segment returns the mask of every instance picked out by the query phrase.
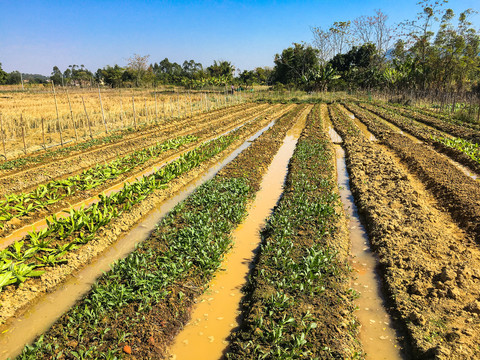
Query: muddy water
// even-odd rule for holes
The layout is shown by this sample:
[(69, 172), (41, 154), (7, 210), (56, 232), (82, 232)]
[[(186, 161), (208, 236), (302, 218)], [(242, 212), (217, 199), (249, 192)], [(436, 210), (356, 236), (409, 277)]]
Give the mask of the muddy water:
[(325, 117), (323, 120), (325, 129), (333, 143), (338, 144), (343, 142), (341, 141), (343, 141), (341, 137), (336, 131), (329, 117)]
[(447, 160), (457, 168), (463, 172), (464, 174), (468, 176), (474, 180), (479, 180), (480, 178), (480, 176), (476, 173), (475, 173), (465, 166), (454, 160), (448, 157), (447, 156)]
[(383, 359), (387, 360), (404, 359), (398, 340), (398, 335), (393, 327), (390, 317), (386, 311), (383, 297), (380, 288), (381, 280), (376, 272), (377, 260), (370, 249), (368, 236), (360, 220), (349, 185), (349, 178), (345, 162), (345, 152), (340, 146), (335, 145), (337, 161), (337, 179), (340, 190), (340, 195), (346, 213), (349, 218), (349, 229), (351, 244), (352, 266), (356, 272), (356, 277), (351, 287), (360, 294), (359, 298), (355, 301), (358, 309), (355, 313), (361, 325), (360, 334), (360, 339), (368, 358), (378, 360)]
[(221, 359), (229, 347), (227, 339), (233, 329), (239, 325), (240, 303), (242, 296), (241, 289), (245, 282), (254, 256), (254, 252), (261, 242), (260, 231), (281, 195), (289, 161), (292, 155), (299, 136), (305, 125), (306, 112), (288, 133), (281, 147), (275, 156), (262, 181), (260, 190), (257, 194), (246, 219), (233, 233), (235, 245), (222, 264), (222, 268), (210, 284), (208, 291), (200, 297), (193, 311), (191, 320), (176, 338), (176, 342), (170, 350), (170, 359), (181, 360), (194, 359), (198, 360)]
[[(103, 191), (101, 193), (109, 196), (122, 190), (125, 184), (131, 184), (142, 179), (152, 174), (168, 164), (178, 159), (187, 152), (197, 148), (200, 144), (194, 144), (181, 151), (176, 153), (168, 158), (156, 163), (141, 171), (116, 184), (111, 186)], [(39, 231), (47, 227), (47, 223), (46, 218), (27, 225), (14, 231), (0, 240), (0, 249), (4, 249), (15, 242), (20, 240), (33, 230)], [(68, 217), (70, 209), (78, 210), (82, 208), (86, 208), (100, 201), (99, 195), (96, 195), (87, 199), (77, 203), (55, 214), (58, 219)], [(243, 124), (227, 131), (221, 134), (207, 139), (202, 142), (203, 143), (213, 140), (232, 132), (256, 120), (257, 118), (246, 122)]]
[(26, 343), (31, 343), (38, 336), (43, 333), (65, 312), (79, 299), (87, 293), (97, 278), (104, 272), (110, 270), (110, 264), (124, 257), (134, 250), (136, 244), (146, 239), (155, 228), (157, 223), (176, 205), (190, 195), (196, 188), (215, 176), (218, 171), (231, 161), (241, 152), (251, 145), (251, 142), (265, 131), (273, 126), (274, 121), (248, 139), (225, 159), (209, 169), (205, 174), (189, 184), (180, 192), (153, 210), (138, 224), (124, 235), (114, 244), (89, 264), (68, 279), (53, 292), (43, 295), (20, 316), (9, 320), (4, 324), (0, 326), (0, 359), (5, 359), (17, 356), (22, 350)]
[(366, 138), (370, 141), (377, 141), (376, 137), (369, 131), (366, 125), (361, 122), (358, 118), (356, 118), (354, 114), (345, 109), (345, 110), (348, 114), (349, 117), (354, 121), (355, 125), (359, 128)]

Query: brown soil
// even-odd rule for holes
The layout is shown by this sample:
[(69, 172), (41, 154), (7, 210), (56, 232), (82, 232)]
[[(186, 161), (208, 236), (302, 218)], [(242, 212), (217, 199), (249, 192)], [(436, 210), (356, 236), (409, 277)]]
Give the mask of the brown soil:
[(425, 144), (418, 144), (405, 137), (394, 132), (366, 114), (357, 111), (356, 114), (382, 142), (396, 152), (402, 160), (426, 185), (436, 198), (450, 213), (460, 226), (480, 240), (480, 187), (479, 182), (467, 176), (460, 170), (450, 163), (447, 158)]
[(386, 113), (384, 109), (374, 107), (363, 103), (361, 108), (351, 103), (346, 103), (345, 106), (359, 117), (363, 122), (363, 118), (374, 118), (377, 116), (387, 122), (393, 123), (398, 127), (435, 148), (438, 151), (443, 153), (461, 164), (465, 165), (475, 173), (480, 174), (480, 164), (469, 157), (468, 155), (461, 151), (447, 146), (438, 141), (434, 140), (431, 136), (440, 137), (446, 137), (448, 135), (433, 128), (429, 128), (424, 125), (406, 117), (396, 115), (396, 116)]
[(43, 292), (50, 291), (63, 282), (66, 277), (82, 267), (104, 250), (115, 242), (120, 235), (131, 227), (156, 206), (169, 198), (187, 184), (195, 179), (216, 163), (226, 157), (250, 136), (276, 118), (291, 109), (293, 106), (280, 106), (276, 112), (260, 118), (260, 121), (250, 123), (242, 128), (239, 138), (228, 149), (189, 172), (170, 182), (167, 189), (157, 190), (146, 198), (143, 202), (135, 206), (128, 212), (124, 213), (98, 232), (96, 238), (87, 244), (67, 255), (68, 263), (50, 269), (39, 278), (28, 280), (22, 287), (16, 288), (12, 286), (5, 288), (0, 294), (0, 324), (10, 317), (15, 315), (20, 309), (24, 308)]
[[(464, 233), (448, 214), (444, 212), (430, 193), (432, 188), (415, 179), (395, 155), (381, 145), (368, 142), (360, 135), (349, 135), (347, 126), (334, 115), (333, 120), (338, 132), (343, 136), (352, 188), (359, 211), (364, 218), (373, 248), (380, 258), (381, 268), (389, 298), (389, 302), (407, 329), (413, 348), (413, 358), (460, 359), (471, 359), (480, 357), (478, 342), (480, 332), (480, 250), (472, 240), (472, 233)], [(428, 158), (428, 153), (424, 147), (416, 147), (419, 156)], [(389, 137), (388, 142), (383, 138), (388, 145), (393, 140)]]
[(235, 119), (254, 116), (259, 111), (266, 108), (267, 106), (250, 105), (247, 109), (242, 108), (232, 113), (222, 114), (214, 114), (210, 117), (206, 116), (200, 118), (186, 119), (179, 123), (175, 123), (164, 127), (151, 129), (115, 143), (102, 146), (69, 156), (64, 158), (27, 168), (18, 172), (11, 172), (0, 178), (0, 196), (9, 193), (15, 193), (21, 191), (26, 191), (35, 187), (42, 183), (52, 180), (73, 175), (96, 164), (110, 161), (120, 156), (124, 156), (136, 150), (139, 150), (171, 138), (194, 133), (206, 126), (221, 126), (221, 124), (227, 124)]
[(429, 116), (413, 110), (409, 109), (402, 108), (396, 107), (386, 104), (379, 104), (378, 105), (384, 108), (394, 111), (398, 112), (403, 115), (407, 117), (412, 118), (418, 121), (442, 131), (443, 131), (453, 136), (462, 138), (476, 143), (480, 143), (480, 131), (472, 129), (448, 122), (440, 119), (433, 116)]
[[(75, 195), (67, 197), (56, 203), (46, 207), (40, 211), (21, 218), (15, 218), (10, 221), (0, 233), (0, 236), (8, 234), (17, 229), (43, 218), (48, 214), (56, 213), (75, 204), (96, 196), (112, 186), (123, 183), (126, 179), (154, 165), (160, 164), (175, 156), (190, 150), (195, 147), (201, 142), (208, 140), (233, 129), (249, 121), (253, 121), (258, 118), (268, 116), (275, 113), (279, 107), (275, 106), (260, 110), (253, 115), (238, 116), (235, 118), (231, 118), (226, 121), (219, 123), (208, 124), (197, 132), (191, 133), (200, 139), (193, 143), (184, 145), (178, 149), (165, 152), (155, 159), (151, 159), (144, 164), (130, 171), (123, 174), (117, 178), (106, 182), (100, 187), (87, 191), (76, 193)], [(1, 244), (0, 248), (5, 246), (5, 244)]]

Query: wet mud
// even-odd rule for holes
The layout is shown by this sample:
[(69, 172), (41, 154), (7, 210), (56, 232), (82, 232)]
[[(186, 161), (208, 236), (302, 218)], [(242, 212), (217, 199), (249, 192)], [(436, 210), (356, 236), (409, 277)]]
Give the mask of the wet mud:
[[(400, 154), (392, 154), (384, 147), (349, 135), (342, 123), (334, 120), (337, 129), (344, 138), (352, 189), (360, 214), (364, 218), (373, 248), (380, 258), (380, 268), (389, 297), (388, 302), (393, 312), (397, 314), (408, 334), (406, 341), (410, 346), (412, 358), (433, 359), (472, 359), (480, 356), (477, 340), (480, 336), (480, 320), (478, 314), (480, 287), (480, 250), (473, 240), (472, 232), (465, 232), (459, 227), (459, 223), (440, 207), (434, 189), (409, 172), (413, 170), (409, 162), (399, 163), (399, 159), (404, 160)], [(428, 157), (423, 147), (417, 147), (410, 142), (407, 147), (417, 150), (418, 156)]]
[[(136, 206), (129, 212), (123, 214), (112, 222), (108, 227), (99, 231), (97, 238), (67, 256), (68, 263), (51, 269), (39, 278), (27, 281), (21, 288), (10, 287), (3, 290), (0, 294), (0, 301), (3, 305), (0, 309), (0, 320), (3, 324), (7, 318), (11, 317), (44, 292), (50, 291), (63, 282), (66, 277), (89, 262), (112, 244), (126, 231), (158, 204), (174, 195), (178, 190), (202, 174), (210, 167), (216, 164), (236, 148), (240, 146), (246, 138), (271, 122), (272, 118), (268, 117), (254, 124), (246, 125), (243, 129), (243, 135), (231, 145), (227, 150), (185, 175), (172, 181), (167, 189), (156, 191), (144, 201)], [(276, 116), (287, 112), (292, 106), (280, 108)]]
[(227, 351), (229, 334), (238, 326), (239, 316), (241, 309), (242, 288), (245, 284), (253, 259), (255, 251), (261, 242), (260, 231), (263, 227), (267, 218), (276, 204), (282, 193), (289, 160), (293, 152), (298, 138), (305, 125), (306, 115), (311, 108), (307, 108), (300, 117), (295, 125), (287, 134), (282, 145), (274, 157), (263, 178), (258, 192), (246, 218), (233, 234), (234, 244), (233, 248), (222, 264), (222, 268), (209, 285), (207, 292), (198, 299), (191, 315), (192, 319), (179, 334), (176, 338), (175, 343), (169, 350), (171, 359), (188, 359), (195, 358), (200, 360), (219, 359)]

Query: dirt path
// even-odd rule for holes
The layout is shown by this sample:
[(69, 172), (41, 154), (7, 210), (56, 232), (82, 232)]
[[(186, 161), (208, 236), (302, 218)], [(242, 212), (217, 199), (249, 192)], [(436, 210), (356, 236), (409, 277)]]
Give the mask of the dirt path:
[(448, 213), (443, 212), (428, 188), (412, 176), (392, 153), (383, 146), (368, 142), (359, 134), (350, 134), (346, 120), (341, 120), (342, 114), (333, 108), (333, 121), (338, 132), (343, 136), (352, 188), (360, 213), (364, 218), (374, 250), (379, 255), (382, 271), (393, 312), (398, 314), (408, 332), (414, 358), (469, 359), (480, 357), (480, 349), (477, 341), (480, 336), (480, 250), (472, 240), (472, 236), (462, 231)]

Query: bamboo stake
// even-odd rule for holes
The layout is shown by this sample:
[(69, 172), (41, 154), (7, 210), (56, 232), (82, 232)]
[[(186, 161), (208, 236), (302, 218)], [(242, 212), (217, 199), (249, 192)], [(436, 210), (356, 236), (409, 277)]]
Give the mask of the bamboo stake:
[(5, 142), (5, 135), (3, 125), (3, 121), (2, 114), (0, 111), (0, 128), (2, 136), (2, 140), (4, 155), (6, 161), (7, 157)]
[(59, 130), (61, 146), (63, 146), (63, 136), (62, 134), (60, 121), (59, 117), (57, 101), (55, 88), (54, 83), (52, 80), (52, 85), (54, 96), (56, 111), (57, 118), (57, 122)]
[(45, 135), (44, 124), (44, 119), (45, 118), (41, 117), (41, 121), (42, 133), (43, 147), (45, 151), (46, 149)]
[(145, 104), (145, 112), (146, 120), (146, 124), (148, 124), (148, 115), (147, 100), (145, 96), (144, 100)]
[(157, 94), (155, 90), (155, 121), (156, 125), (158, 122), (158, 118), (157, 103)]
[(91, 124), (87, 111), (83, 96), (80, 98), (82, 98), (82, 102), (84, 107), (85, 114), (87, 119), (87, 122), (89, 129), (91, 139), (93, 139), (92, 129), (91, 128)]
[(22, 125), (22, 135), (24, 147), (24, 153), (27, 154), (27, 150), (25, 136), (25, 127), (26, 126)]
[(123, 121), (123, 105), (121, 95), (121, 90), (120, 93), (120, 109), (121, 107), (120, 114), (120, 119), (123, 127), (124, 126), (125, 128), (125, 125)]
[(103, 106), (101, 96), (100, 89), (99, 85), (98, 87), (99, 99), (101, 107), (103, 121), (105, 129), (106, 134), (108, 134), (108, 132), (106, 120), (105, 118)]
[(65, 90), (66, 92), (69, 105), (71, 116), (71, 118), (73, 125), (75, 136), (76, 142), (78, 142), (78, 137), (77, 130), (75, 122), (73, 113), (70, 99), (69, 95), (68, 90)]
[(134, 99), (134, 95), (132, 95), (132, 102), (133, 110), (133, 114), (134, 126), (136, 130), (137, 128), (136, 115), (135, 106)]

